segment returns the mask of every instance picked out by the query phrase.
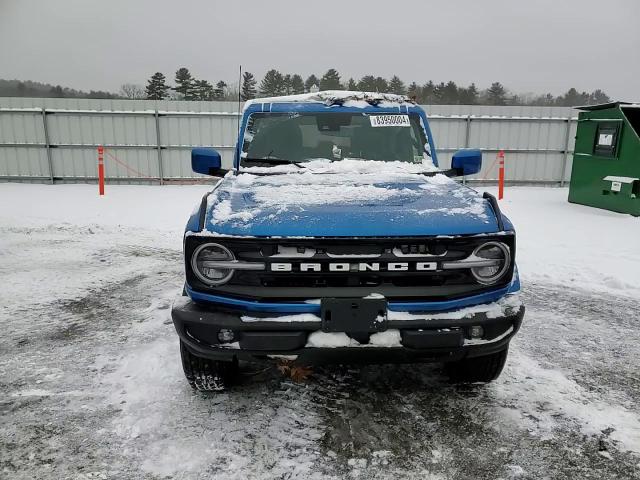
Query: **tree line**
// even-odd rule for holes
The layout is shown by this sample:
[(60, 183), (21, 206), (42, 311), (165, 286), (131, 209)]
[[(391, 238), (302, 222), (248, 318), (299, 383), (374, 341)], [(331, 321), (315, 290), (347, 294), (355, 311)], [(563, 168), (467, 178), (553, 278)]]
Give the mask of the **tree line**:
[[(282, 73), (275, 69), (269, 70), (259, 84), (252, 73), (244, 71), (240, 87), (240, 97), (244, 101), (256, 98), (306, 93), (318, 90), (346, 90), (376, 92), (386, 92), (406, 95), (421, 104), (468, 105), (527, 105), (550, 106), (572, 106), (603, 103), (611, 101), (609, 96), (600, 88), (590, 92), (580, 92), (573, 87), (562, 95), (556, 96), (550, 93), (538, 95), (513, 94), (499, 82), (493, 82), (489, 88), (479, 90), (473, 82), (467, 87), (459, 85), (452, 81), (435, 83), (431, 80), (423, 84), (412, 82), (408, 85), (396, 75), (388, 79), (378, 76), (366, 75), (357, 80), (353, 78), (343, 80), (336, 69), (332, 68), (319, 77), (312, 73), (305, 79), (299, 74)], [(200, 100), (217, 99), (235, 100), (239, 92), (226, 90), (227, 86), (223, 81), (218, 82), (213, 98), (203, 97), (203, 90), (198, 89), (199, 81), (192, 81), (187, 69), (182, 68), (176, 72), (175, 87), (167, 86), (163, 75), (158, 72), (149, 79), (146, 90), (147, 99), (163, 99), (169, 96), (168, 92), (172, 88), (180, 94), (180, 98), (187, 100)]]
[(269, 70), (259, 82), (251, 72), (244, 72), (240, 84), (231, 86), (222, 80), (212, 83), (204, 79), (197, 79), (185, 66), (176, 70), (172, 86), (162, 72), (156, 72), (148, 80), (146, 86), (131, 83), (123, 84), (117, 94), (98, 91), (85, 92), (33, 82), (0, 81), (0, 96), (36, 96), (147, 99), (157, 100), (172, 99), (198, 101), (225, 100), (230, 101), (237, 100), (238, 94), (243, 101), (256, 98), (305, 93), (320, 90), (350, 90), (376, 92), (387, 92), (407, 95), (419, 104), (510, 105), (573, 106), (611, 102), (608, 95), (601, 89), (588, 92), (571, 88), (561, 95), (545, 94), (519, 94), (511, 92), (501, 82), (494, 82), (488, 88), (480, 89), (473, 83), (467, 86), (459, 85), (452, 81), (436, 83), (430, 80), (425, 83), (412, 82), (408, 84), (395, 75), (388, 79), (380, 76), (366, 75), (358, 79), (351, 78), (345, 79), (333, 67), (320, 76), (312, 74), (304, 78), (299, 74), (283, 73), (275, 69)]
[(87, 98), (106, 99), (121, 98), (119, 94), (103, 91), (99, 91), (92, 90), (88, 92), (50, 84), (32, 81), (6, 80), (0, 78), (0, 97), (36, 97), (41, 98), (45, 97), (62, 98)]

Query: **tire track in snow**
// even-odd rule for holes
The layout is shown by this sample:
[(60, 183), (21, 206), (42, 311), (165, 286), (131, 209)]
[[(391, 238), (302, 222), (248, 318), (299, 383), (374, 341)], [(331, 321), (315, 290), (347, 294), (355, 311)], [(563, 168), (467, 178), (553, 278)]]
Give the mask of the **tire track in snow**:
[[(102, 362), (101, 366), (112, 371), (101, 378), (100, 388), (113, 393), (108, 401), (121, 406), (121, 412), (113, 421), (113, 431), (130, 455), (132, 461), (140, 464), (143, 471), (153, 475), (192, 478), (207, 478), (211, 475), (225, 479), (264, 478), (314, 478), (313, 467), (319, 455), (316, 415), (305, 385), (299, 385), (283, 380), (272, 373), (253, 378), (237, 386), (232, 392), (214, 395), (193, 392), (182, 375), (177, 338), (168, 317), (168, 310), (150, 311), (146, 322), (142, 324), (118, 358)], [(175, 289), (161, 293), (165, 302), (176, 295)]]

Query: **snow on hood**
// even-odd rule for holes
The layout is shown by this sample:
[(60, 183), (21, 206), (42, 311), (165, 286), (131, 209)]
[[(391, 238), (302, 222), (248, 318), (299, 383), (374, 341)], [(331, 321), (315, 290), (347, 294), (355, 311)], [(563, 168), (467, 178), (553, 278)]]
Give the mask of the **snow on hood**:
[(312, 163), (314, 168), (301, 168), (291, 165), (268, 168), (272, 172), (279, 167), (286, 167), (281, 174), (267, 175), (256, 175), (257, 170), (245, 169), (251, 173), (228, 174), (209, 197), (204, 235), (313, 237), (320, 236), (419, 236), (424, 235), (493, 233), (498, 231), (497, 222), (489, 204), (476, 192), (441, 174), (430, 176), (412, 173), (412, 165), (395, 162), (344, 160), (340, 162), (317, 161)]
[(272, 97), (258, 98), (246, 101), (244, 108), (245, 110), (250, 106), (254, 104), (271, 103), (322, 103), (326, 105), (331, 105), (340, 104), (347, 107), (356, 107), (365, 108), (375, 105), (384, 108), (389, 108), (402, 106), (411, 107), (417, 105), (406, 96), (388, 93), (328, 90), (312, 93)]

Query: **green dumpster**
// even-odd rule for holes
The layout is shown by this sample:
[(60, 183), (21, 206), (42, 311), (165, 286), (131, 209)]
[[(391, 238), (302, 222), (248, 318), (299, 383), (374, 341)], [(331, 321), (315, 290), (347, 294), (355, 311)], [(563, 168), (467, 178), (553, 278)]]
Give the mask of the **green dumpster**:
[(640, 216), (640, 104), (632, 104), (621, 102), (579, 107), (580, 111), (578, 121), (569, 194), (569, 202), (582, 204), (633, 215)]

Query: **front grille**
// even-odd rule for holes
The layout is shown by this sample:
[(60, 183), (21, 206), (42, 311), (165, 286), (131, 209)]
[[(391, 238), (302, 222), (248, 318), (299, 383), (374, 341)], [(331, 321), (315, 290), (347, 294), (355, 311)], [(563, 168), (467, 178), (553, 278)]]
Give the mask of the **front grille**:
[[(391, 300), (448, 300), (479, 293), (506, 285), (512, 279), (513, 263), (498, 284), (488, 286), (479, 284), (468, 269), (448, 270), (431, 268), (432, 264), (440, 266), (444, 262), (459, 261), (468, 258), (477, 246), (491, 240), (503, 242), (515, 253), (515, 239), (513, 235), (493, 236), (462, 236), (441, 238), (363, 239), (324, 238), (320, 239), (253, 239), (189, 236), (185, 244), (187, 281), (196, 290), (214, 292), (221, 295), (263, 301), (302, 301), (325, 297), (350, 297), (365, 296), (371, 293), (379, 293)], [(264, 263), (265, 269), (261, 271), (236, 270), (228, 283), (215, 287), (208, 286), (197, 279), (191, 270), (190, 259), (197, 246), (210, 242), (219, 243), (230, 249), (238, 261)], [(401, 267), (408, 265), (408, 271), (393, 270), (399, 263)], [(331, 271), (338, 264), (347, 270)], [(278, 270), (284, 266), (291, 271)], [(379, 270), (372, 271), (376, 263)], [(319, 273), (312, 268), (321, 268)]]

